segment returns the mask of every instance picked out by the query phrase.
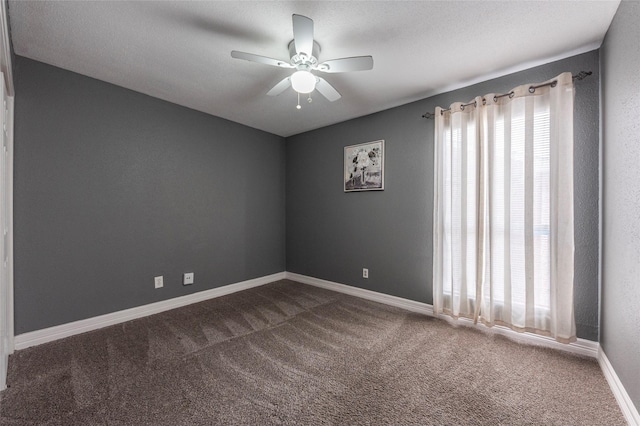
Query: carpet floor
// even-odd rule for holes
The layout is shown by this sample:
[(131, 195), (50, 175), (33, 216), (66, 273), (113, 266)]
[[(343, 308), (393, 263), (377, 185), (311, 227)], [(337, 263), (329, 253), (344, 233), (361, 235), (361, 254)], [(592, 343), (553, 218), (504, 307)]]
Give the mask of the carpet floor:
[(465, 327), (454, 327), (446, 322), (377, 303), (285, 280), (16, 352), (10, 358), (8, 388), (0, 394), (0, 425), (228, 425), (241, 424), (362, 425), (622, 425), (627, 424), (596, 361), (534, 346), (521, 345), (500, 336)]

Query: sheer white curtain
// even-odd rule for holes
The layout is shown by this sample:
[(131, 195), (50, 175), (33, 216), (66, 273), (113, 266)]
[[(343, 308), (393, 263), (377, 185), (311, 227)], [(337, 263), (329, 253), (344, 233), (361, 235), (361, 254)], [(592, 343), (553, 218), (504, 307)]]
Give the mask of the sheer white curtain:
[(435, 136), (434, 235), (433, 293), (435, 313), (479, 320), (488, 325), (500, 324), (519, 331), (528, 331), (555, 337), (558, 341), (567, 342), (575, 340), (573, 297), (574, 240), (573, 235), (573, 110), (574, 90), (571, 73), (564, 73), (553, 80), (539, 84), (518, 86), (505, 96), (489, 94), (466, 103), (455, 103), (447, 110), (436, 108)]

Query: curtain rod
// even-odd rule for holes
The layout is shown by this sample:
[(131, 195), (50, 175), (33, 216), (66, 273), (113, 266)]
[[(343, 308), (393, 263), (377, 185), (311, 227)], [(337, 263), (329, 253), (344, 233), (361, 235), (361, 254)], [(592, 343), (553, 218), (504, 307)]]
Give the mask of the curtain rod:
[[(529, 93), (534, 93), (536, 89), (547, 86), (555, 87), (557, 84), (557, 79), (548, 83), (537, 85), (533, 85), (529, 87)], [(577, 74), (572, 76), (572, 80), (582, 80), (593, 73), (590, 71), (581, 71)], [(504, 94), (494, 96), (494, 103), (498, 99), (506, 96), (513, 97), (515, 92), (511, 91), (511, 92)], [(421, 116), (424, 118), (430, 119), (435, 117), (435, 113), (427, 112)], [(474, 105), (475, 107), (476, 101), (461, 105), (461, 111), (467, 106)], [(451, 109), (441, 110), (441, 114), (445, 112)]]

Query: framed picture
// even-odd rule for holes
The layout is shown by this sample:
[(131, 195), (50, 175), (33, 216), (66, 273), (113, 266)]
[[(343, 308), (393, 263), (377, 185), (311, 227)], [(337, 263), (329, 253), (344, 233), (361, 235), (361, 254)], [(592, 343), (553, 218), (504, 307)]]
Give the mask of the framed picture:
[(384, 190), (384, 140), (377, 141), (344, 147), (344, 192), (376, 190)]

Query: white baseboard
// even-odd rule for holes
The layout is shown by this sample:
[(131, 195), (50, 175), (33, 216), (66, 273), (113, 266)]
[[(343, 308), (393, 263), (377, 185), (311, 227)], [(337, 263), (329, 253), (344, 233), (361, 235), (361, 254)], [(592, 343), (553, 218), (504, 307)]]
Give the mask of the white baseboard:
[[(529, 344), (547, 347), (571, 353), (594, 358), (598, 357), (599, 343), (583, 339), (579, 339), (575, 342), (568, 344), (559, 343), (555, 339), (530, 333), (524, 333), (516, 332), (506, 327), (499, 326), (488, 327), (482, 324), (475, 324), (470, 320), (464, 318), (456, 320), (444, 315), (438, 315), (439, 318), (461, 325), (475, 327), (499, 334), (521, 343)], [(372, 291), (325, 280), (286, 271), (286, 278), (301, 283), (315, 286), (401, 308), (430, 316), (435, 316), (432, 305)]]
[(229, 294), (259, 286), (285, 278), (285, 271), (267, 276), (249, 280), (166, 300), (103, 315), (22, 334), (15, 336), (15, 349), (19, 350), (78, 334), (139, 318)]
[(465, 318), (454, 319), (446, 315), (439, 315), (439, 318), (446, 320), (450, 322), (472, 327), (476, 327), (492, 333), (499, 334), (520, 343), (545, 347), (562, 351), (577, 355), (585, 356), (593, 358), (597, 358), (599, 343), (597, 342), (579, 338), (574, 342), (567, 344), (558, 342), (554, 338), (527, 332), (518, 332), (504, 326), (496, 325), (489, 327), (480, 323), (474, 324), (472, 320)]
[(432, 305), (368, 290), (316, 278), (289, 272), (285, 272), (285, 278), (302, 283), (326, 289), (385, 304), (405, 309), (410, 311), (427, 315), (433, 316), (433, 309)]
[[(143, 317), (262, 285), (285, 278), (302, 283), (405, 309), (409, 311), (435, 317), (432, 305), (342, 284), (290, 272), (282, 272), (271, 275), (224, 286), (191, 294), (99, 316), (60, 325), (15, 336), (15, 349), (19, 350), (89, 331)], [(502, 326), (487, 327), (481, 324), (474, 325), (472, 321), (465, 319), (453, 320), (447, 316), (438, 317), (462, 325), (482, 328), (491, 332), (495, 332), (518, 342), (544, 346), (576, 354), (598, 358), (598, 343), (582, 339), (570, 344), (557, 343), (554, 339), (529, 333), (519, 333)]]
[(605, 376), (627, 422), (632, 426), (640, 426), (640, 414), (629, 396), (602, 348), (600, 348), (598, 352), (598, 361)]

